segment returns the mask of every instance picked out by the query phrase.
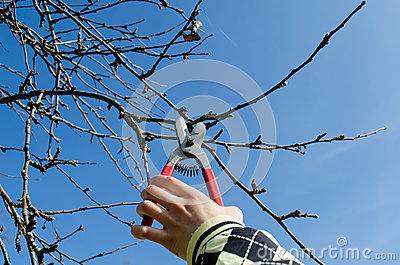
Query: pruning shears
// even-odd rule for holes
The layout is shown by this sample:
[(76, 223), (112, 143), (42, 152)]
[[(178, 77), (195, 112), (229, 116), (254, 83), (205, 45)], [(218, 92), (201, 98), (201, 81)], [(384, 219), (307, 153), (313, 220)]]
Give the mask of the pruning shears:
[[(202, 122), (195, 124), (190, 132), (185, 121), (181, 116), (175, 121), (175, 130), (179, 145), (170, 155), (166, 164), (160, 174), (167, 177), (171, 176), (176, 168), (182, 170), (179, 165), (180, 162), (187, 159), (195, 159), (202, 172), (203, 178), (209, 194), (210, 198), (222, 207), (223, 203), (218, 185), (215, 176), (211, 167), (207, 156), (202, 146), (206, 131), (206, 127)], [(154, 220), (148, 216), (144, 216), (141, 225), (146, 226), (151, 226)]]

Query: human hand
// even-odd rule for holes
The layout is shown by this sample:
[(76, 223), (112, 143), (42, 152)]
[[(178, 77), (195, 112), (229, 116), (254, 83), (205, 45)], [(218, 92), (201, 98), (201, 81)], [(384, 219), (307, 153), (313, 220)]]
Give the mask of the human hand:
[(239, 222), (243, 222), (243, 216), (241, 210), (236, 207), (221, 207), (201, 192), (173, 177), (157, 176), (151, 179), (151, 183), (141, 194), (144, 201), (137, 206), (137, 213), (142, 217), (145, 215), (152, 217), (163, 225), (162, 229), (144, 226), (133, 226), (131, 230), (132, 235), (139, 239), (147, 239), (160, 244), (179, 257), (186, 260), (186, 250), (192, 235), (199, 226), (206, 221), (214, 217), (224, 215), (228, 215), (236, 218)]

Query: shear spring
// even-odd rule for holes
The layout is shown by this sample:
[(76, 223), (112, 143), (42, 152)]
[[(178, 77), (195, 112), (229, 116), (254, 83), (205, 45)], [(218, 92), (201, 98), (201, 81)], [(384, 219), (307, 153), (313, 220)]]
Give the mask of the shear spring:
[(175, 167), (175, 170), (181, 174), (187, 177), (191, 177), (196, 176), (200, 173), (199, 172), (200, 169), (198, 165), (187, 165), (182, 163), (178, 163)]

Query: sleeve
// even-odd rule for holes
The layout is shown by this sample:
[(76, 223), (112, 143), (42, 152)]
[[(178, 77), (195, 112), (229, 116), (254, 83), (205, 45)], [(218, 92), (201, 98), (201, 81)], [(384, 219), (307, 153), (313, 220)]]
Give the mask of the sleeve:
[(286, 264), (291, 265), (304, 265), (296, 259), (287, 251), (281, 247), (273, 236), (268, 232), (247, 227), (242, 223), (229, 216), (218, 216), (207, 221), (198, 228), (192, 236), (187, 249), (187, 261), (188, 265), (248, 265), (253, 264), (276, 265)]

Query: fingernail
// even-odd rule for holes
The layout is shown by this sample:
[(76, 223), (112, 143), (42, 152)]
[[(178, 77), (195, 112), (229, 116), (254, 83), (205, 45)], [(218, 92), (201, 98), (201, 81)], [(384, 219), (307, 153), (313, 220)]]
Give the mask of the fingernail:
[(143, 235), (145, 232), (145, 227), (137, 226), (132, 226), (131, 230), (131, 234), (136, 238), (142, 240), (146, 239), (145, 238)]

